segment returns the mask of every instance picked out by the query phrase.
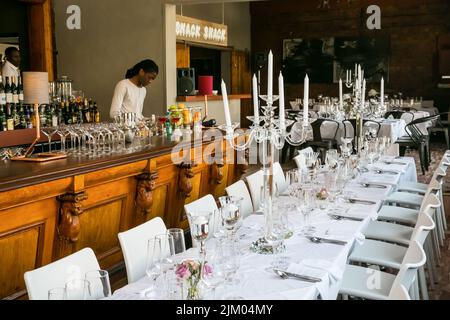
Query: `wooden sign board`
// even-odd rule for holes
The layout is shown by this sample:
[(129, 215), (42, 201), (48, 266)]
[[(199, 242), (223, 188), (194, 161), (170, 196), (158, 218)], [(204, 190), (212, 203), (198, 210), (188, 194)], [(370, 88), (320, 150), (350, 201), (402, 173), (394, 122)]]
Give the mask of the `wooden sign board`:
[(228, 33), (226, 25), (214, 23), (206, 21), (178, 15), (176, 17), (176, 39), (179, 40), (208, 44), (223, 46), (227, 46), (228, 44), (227, 37)]

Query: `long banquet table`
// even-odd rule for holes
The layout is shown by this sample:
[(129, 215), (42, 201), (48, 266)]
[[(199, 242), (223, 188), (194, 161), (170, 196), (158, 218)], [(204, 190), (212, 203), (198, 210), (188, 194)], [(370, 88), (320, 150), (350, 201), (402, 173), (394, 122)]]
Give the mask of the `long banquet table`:
[[(328, 238), (348, 241), (345, 246), (323, 243), (317, 244), (307, 240), (304, 236), (299, 234), (303, 224), (301, 215), (293, 206), (288, 213), (289, 222), (294, 235), (290, 239), (285, 240), (286, 252), (280, 255), (287, 261), (287, 270), (321, 278), (322, 282), (314, 283), (305, 282), (295, 279), (282, 279), (273, 272), (270, 264), (278, 257), (253, 253), (249, 248), (252, 242), (262, 236), (264, 224), (264, 216), (253, 214), (246, 218), (238, 232), (241, 250), (240, 267), (237, 273), (239, 283), (231, 287), (219, 287), (216, 296), (222, 299), (227, 299), (239, 297), (246, 300), (306, 300), (317, 299), (336, 300), (348, 256), (356, 242), (364, 242), (363, 231), (371, 220), (375, 220), (384, 199), (393, 191), (400, 182), (417, 181), (416, 168), (414, 158), (404, 157), (395, 160), (406, 164), (402, 167), (398, 165), (389, 165), (383, 162), (374, 164), (371, 168), (398, 171), (398, 174), (377, 174), (370, 172), (363, 174), (363, 182), (384, 183), (387, 189), (364, 188), (358, 181), (349, 181), (343, 193), (351, 192), (354, 198), (376, 201), (375, 205), (345, 203), (340, 201), (327, 209), (333, 212), (345, 212), (346, 217), (363, 219), (361, 221), (345, 220), (335, 220), (331, 218), (328, 211), (320, 210), (314, 213), (311, 222), (316, 228), (315, 235), (324, 235)], [(148, 295), (147, 289), (152, 285), (149, 277), (144, 277), (116, 291), (110, 299), (117, 300), (136, 300), (159, 299), (163, 298), (156, 295)], [(182, 256), (186, 258), (197, 258), (197, 248), (191, 248)], [(278, 198), (285, 205), (292, 201), (288, 196)], [(393, 159), (386, 157), (383, 161)], [(211, 297), (206, 294), (205, 298)]]

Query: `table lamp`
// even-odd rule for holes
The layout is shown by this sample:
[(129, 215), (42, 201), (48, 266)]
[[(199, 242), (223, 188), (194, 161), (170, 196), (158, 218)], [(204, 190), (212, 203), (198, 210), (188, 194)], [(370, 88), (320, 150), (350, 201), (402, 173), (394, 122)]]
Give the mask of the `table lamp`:
[(34, 105), (35, 123), (36, 136), (34, 141), (28, 148), (23, 156), (12, 158), (15, 161), (20, 161), (43, 162), (65, 158), (68, 156), (64, 153), (41, 153), (32, 155), (34, 147), (39, 141), (40, 137), (40, 126), (39, 107), (40, 105), (49, 103), (49, 91), (48, 72), (24, 72), (22, 78), (23, 78), (24, 96), (24, 103)]

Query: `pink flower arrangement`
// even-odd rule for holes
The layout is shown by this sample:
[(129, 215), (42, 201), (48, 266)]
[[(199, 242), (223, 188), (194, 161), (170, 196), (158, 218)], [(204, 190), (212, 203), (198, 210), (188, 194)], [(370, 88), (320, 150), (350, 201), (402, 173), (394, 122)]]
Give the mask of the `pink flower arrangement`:
[(199, 293), (197, 287), (201, 279), (200, 269), (202, 270), (206, 276), (211, 275), (213, 271), (213, 268), (205, 262), (205, 263), (200, 262), (195, 260), (185, 260), (177, 265), (175, 271), (176, 276), (180, 279), (185, 280), (189, 283), (188, 294), (188, 300), (194, 300), (199, 298)]

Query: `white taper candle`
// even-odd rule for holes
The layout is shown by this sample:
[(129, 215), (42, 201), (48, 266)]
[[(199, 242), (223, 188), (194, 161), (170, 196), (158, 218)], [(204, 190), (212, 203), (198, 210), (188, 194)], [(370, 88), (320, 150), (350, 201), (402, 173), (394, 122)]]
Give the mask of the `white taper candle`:
[(272, 51), (270, 51), (268, 57), (268, 88), (267, 90), (268, 102), (271, 103), (273, 102), (273, 56)]
[(259, 106), (258, 87), (257, 78), (255, 74), (254, 75), (252, 80), (253, 90), (253, 98), (254, 116), (254, 122), (255, 124), (259, 124)]
[(285, 107), (284, 88), (284, 81), (281, 71), (278, 79), (279, 91), (279, 115), (280, 125), (280, 129), (284, 130), (286, 128), (285, 121)]
[(223, 103), (224, 107), (224, 111), (226, 124), (227, 127), (231, 127), (232, 126), (230, 113), (228, 100), (227, 95), (227, 91), (225, 83), (223, 79), (222, 80), (221, 84)]
[(303, 124), (306, 125), (308, 124), (308, 116), (309, 98), (309, 78), (307, 74), (306, 75), (304, 81), (304, 91), (303, 110)]

